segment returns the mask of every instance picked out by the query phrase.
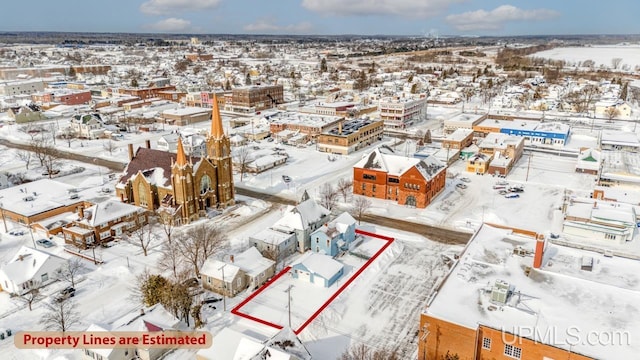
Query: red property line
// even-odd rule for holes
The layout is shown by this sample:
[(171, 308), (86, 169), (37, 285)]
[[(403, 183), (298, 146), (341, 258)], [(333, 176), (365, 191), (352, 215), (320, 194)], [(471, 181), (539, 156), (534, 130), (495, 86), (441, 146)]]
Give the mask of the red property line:
[(253, 293), (243, 301), (231, 310), (231, 313), (244, 318), (255, 321), (262, 324), (278, 329), (278, 330), (283, 328), (283, 326), (269, 322), (265, 320), (257, 318), (247, 314), (242, 313), (238, 310), (258, 295), (274, 282), (284, 275), (284, 274), (288, 273), (292, 266), (286, 266), (283, 270), (257, 290), (257, 291)]
[[(355, 233), (387, 241), (387, 243), (372, 257), (331, 296), (321, 307), (294, 332), (297, 336), (301, 332), (314, 320), (319, 316), (322, 311), (326, 309), (355, 279), (381, 254), (387, 249), (395, 239), (394, 238), (356, 229)], [(288, 266), (269, 281), (263, 285), (260, 289), (253, 293), (230, 311), (233, 314), (280, 330), (283, 326), (240, 312), (239, 310), (250, 301), (258, 295), (285, 274), (291, 270), (291, 266)]]
[(297, 335), (305, 329), (312, 321), (316, 319), (325, 308), (334, 300), (368, 267), (381, 253), (385, 251), (387, 247), (391, 245), (394, 240), (394, 238), (384, 236), (360, 230), (356, 230), (356, 233), (367, 236), (381, 239), (388, 242), (372, 257), (351, 277), (314, 313), (311, 317), (296, 330), (293, 332)]

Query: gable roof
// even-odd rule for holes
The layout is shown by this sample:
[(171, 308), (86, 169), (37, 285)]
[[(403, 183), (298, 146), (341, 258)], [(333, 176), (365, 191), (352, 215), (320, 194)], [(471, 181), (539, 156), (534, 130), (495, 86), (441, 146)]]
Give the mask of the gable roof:
[[(165, 176), (157, 177), (158, 173), (155, 169), (161, 169), (163, 174), (171, 174), (171, 168), (172, 162), (176, 162), (177, 154), (165, 151), (141, 147), (138, 148), (134, 157), (129, 163), (125, 169), (123, 174), (119, 181), (121, 184), (125, 184), (140, 172), (148, 179), (156, 178), (162, 180), (155, 183), (157, 186), (168, 187), (171, 185), (171, 180), (170, 176)], [(195, 163), (201, 160), (197, 157), (193, 157), (192, 160)]]
[(432, 156), (423, 159), (401, 156), (382, 152), (380, 148), (376, 148), (374, 151), (365, 156), (358, 162), (354, 166), (354, 168), (370, 169), (385, 172), (389, 175), (396, 176), (401, 176), (414, 166), (426, 180), (431, 179), (445, 167), (443, 163)]
[(50, 253), (24, 246), (23, 245), (10, 261), (3, 267), (0, 270), (5, 274), (6, 278), (11, 280), (16, 286), (30, 280), (35, 276), (45, 263), (50, 262), (54, 263), (54, 268), (60, 268), (66, 261), (66, 260)]
[(298, 261), (298, 263), (294, 264), (293, 267), (297, 267), (301, 265), (309, 271), (320, 276), (325, 279), (330, 279), (343, 268), (343, 265), (339, 262), (331, 258), (330, 256), (311, 252), (309, 252)]
[(88, 224), (94, 227), (100, 225), (108, 223), (110, 221), (135, 213), (140, 213), (144, 211), (139, 207), (115, 200), (108, 200), (97, 204), (96, 204), (88, 208), (84, 211), (85, 215), (85, 219), (79, 219), (79, 221), (83, 221)]

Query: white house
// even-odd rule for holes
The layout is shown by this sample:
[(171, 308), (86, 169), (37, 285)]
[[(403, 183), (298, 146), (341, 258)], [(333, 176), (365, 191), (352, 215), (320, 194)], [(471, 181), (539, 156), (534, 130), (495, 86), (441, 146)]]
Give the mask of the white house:
[(100, 138), (104, 134), (105, 128), (102, 120), (99, 114), (95, 113), (96, 114), (86, 114), (82, 115), (78, 114), (73, 116), (70, 121), (70, 127), (77, 136), (81, 138), (94, 139)]
[(45, 286), (58, 279), (58, 275), (63, 267), (67, 262), (67, 260), (43, 251), (23, 246), (10, 261), (0, 269), (0, 289), (14, 294), (21, 295), (38, 288)]
[[(88, 332), (110, 331), (117, 332), (151, 332), (174, 331), (183, 330), (183, 324), (160, 304), (157, 304), (147, 308), (144, 308), (139, 311), (132, 312), (117, 320), (112, 323), (110, 328), (95, 324), (90, 325), (86, 330)], [(146, 348), (142, 345), (138, 346), (132, 345), (128, 348), (126, 347), (103, 349), (82, 349), (82, 360), (127, 360), (134, 359), (155, 360), (160, 358), (171, 349), (154, 348)]]
[(325, 287), (329, 287), (337, 281), (342, 275), (344, 271), (344, 265), (330, 257), (332, 256), (312, 252), (308, 252), (292, 265), (292, 276), (297, 279), (319, 286)]

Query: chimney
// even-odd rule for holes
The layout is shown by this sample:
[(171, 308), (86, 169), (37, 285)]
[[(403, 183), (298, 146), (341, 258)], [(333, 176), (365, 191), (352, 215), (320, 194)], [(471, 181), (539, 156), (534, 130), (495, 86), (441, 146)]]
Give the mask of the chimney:
[(145, 314), (145, 312), (144, 308), (141, 308), (140, 311), (140, 316), (144, 316)]
[(147, 149), (151, 149), (151, 142), (148, 138), (145, 142), (146, 146)]
[(535, 252), (534, 257), (533, 267), (537, 269), (541, 269), (542, 263), (545, 247), (545, 239), (543, 234), (538, 234), (537, 236)]
[(342, 122), (339, 122), (338, 127), (339, 136), (340, 135), (342, 135)]
[(597, 209), (598, 206), (596, 205), (598, 204), (596, 200), (595, 202), (594, 200), (593, 209)]
[(230, 262), (233, 263), (234, 263), (234, 255), (230, 255)]
[(83, 207), (82, 205), (78, 207), (78, 215), (80, 219), (84, 219), (84, 205)]
[(129, 160), (131, 161), (133, 158), (134, 157), (133, 144), (128, 144)]

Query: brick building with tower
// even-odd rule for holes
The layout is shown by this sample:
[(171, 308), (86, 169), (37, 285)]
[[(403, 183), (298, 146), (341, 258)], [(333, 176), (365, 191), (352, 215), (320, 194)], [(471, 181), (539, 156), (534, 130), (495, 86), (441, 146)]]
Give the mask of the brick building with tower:
[(166, 221), (170, 221), (177, 225), (191, 222), (206, 215), (208, 208), (223, 208), (233, 204), (235, 194), (233, 182), (232, 163), (229, 138), (224, 132), (217, 100), (213, 100), (211, 132), (206, 139), (206, 158), (187, 157), (181, 139), (178, 139), (177, 154), (150, 148), (149, 143), (146, 148), (138, 148), (134, 154), (130, 145), (130, 161), (116, 187), (116, 192), (122, 201), (146, 208), (151, 211), (158, 210)]

